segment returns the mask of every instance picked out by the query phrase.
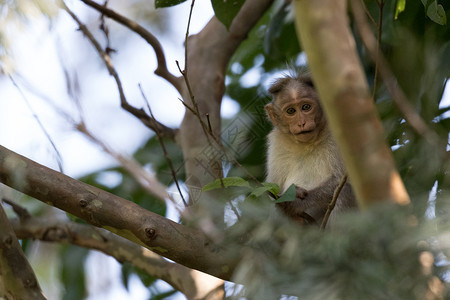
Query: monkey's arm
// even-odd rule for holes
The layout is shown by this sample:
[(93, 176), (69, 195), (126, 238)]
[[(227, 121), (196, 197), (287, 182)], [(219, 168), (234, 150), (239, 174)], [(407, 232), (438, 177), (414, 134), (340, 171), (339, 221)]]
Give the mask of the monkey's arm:
[[(318, 222), (324, 215), (333, 196), (335, 190), (339, 183), (340, 178), (333, 176), (319, 186), (308, 191), (300, 187), (297, 187), (297, 197), (295, 201), (278, 203), (277, 206), (288, 216), (294, 219), (301, 218), (302, 213), (306, 211), (309, 214)], [(340, 195), (336, 204), (336, 210), (343, 208), (354, 206), (354, 197), (349, 183), (346, 183)]]

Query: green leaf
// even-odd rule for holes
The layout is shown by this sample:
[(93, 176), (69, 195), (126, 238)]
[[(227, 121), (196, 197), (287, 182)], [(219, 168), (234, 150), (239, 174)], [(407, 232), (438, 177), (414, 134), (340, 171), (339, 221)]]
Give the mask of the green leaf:
[(275, 183), (263, 182), (262, 184), (265, 189), (266, 187), (266, 190), (274, 195), (278, 195), (280, 192), (280, 187), (276, 184)]
[(434, 22), (441, 25), (446, 25), (447, 21), (445, 11), (442, 5), (438, 4), (437, 0), (422, 0), (422, 2), (425, 7), (426, 13), (429, 18)]
[(396, 4), (395, 15), (395, 17), (393, 18), (397, 19), (399, 14), (403, 12), (405, 9), (406, 4), (406, 0), (398, 0)]
[(294, 201), (296, 198), (296, 188), (294, 184), (292, 184), (281, 197), (276, 200), (275, 203), (290, 202)]
[(253, 190), (250, 195), (252, 195), (256, 197), (259, 197), (266, 192), (272, 189), (270, 188), (272, 187), (266, 187), (262, 186), (264, 187), (258, 187)]
[(246, 0), (211, 0), (211, 1), (215, 15), (226, 27), (228, 30), (234, 18), (237, 14), (245, 1)]
[(264, 53), (272, 59), (287, 62), (301, 52), (299, 41), (298, 41), (291, 7), (287, 2), (275, 12), (269, 23), (264, 39)]
[(243, 178), (237, 177), (228, 177), (226, 178), (218, 179), (213, 182), (207, 184), (203, 187), (202, 191), (207, 191), (224, 187), (238, 186), (243, 187), (249, 187), (249, 185), (248, 181), (244, 180)]
[(445, 25), (447, 23), (445, 11), (442, 5), (440, 3), (439, 6), (435, 0), (429, 7), (428, 6), (427, 13), (428, 17), (430, 17), (430, 19), (436, 23), (441, 25)]
[(155, 8), (169, 7), (177, 5), (186, 1), (187, 0), (155, 0)]

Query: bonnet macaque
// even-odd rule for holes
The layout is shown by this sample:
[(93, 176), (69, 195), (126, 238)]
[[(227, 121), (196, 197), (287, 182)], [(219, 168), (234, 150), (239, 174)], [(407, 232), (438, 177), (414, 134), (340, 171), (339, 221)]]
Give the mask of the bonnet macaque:
[[(278, 184), (283, 193), (293, 183), (296, 187), (296, 199), (291, 202), (277, 203), (278, 208), (286, 215), (301, 224), (311, 223), (311, 218), (320, 225), (335, 190), (345, 173), (345, 169), (336, 144), (330, 132), (315, 89), (311, 77), (306, 74), (300, 74), (294, 77), (289, 76), (276, 80), (269, 90), (273, 97), (273, 101), (265, 106), (266, 112), (274, 127), (268, 136), (267, 181)], [(339, 195), (335, 207), (330, 216), (330, 223), (343, 210), (355, 206), (355, 200), (350, 184), (346, 183)]]

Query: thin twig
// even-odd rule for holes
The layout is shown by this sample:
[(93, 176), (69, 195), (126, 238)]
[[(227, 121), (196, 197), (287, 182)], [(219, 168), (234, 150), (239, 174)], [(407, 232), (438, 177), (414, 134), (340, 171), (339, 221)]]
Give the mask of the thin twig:
[[(376, 53), (376, 57), (378, 57), (381, 50), (381, 38), (382, 34), (383, 18), (383, 10), (385, 2), (383, 1), (376, 1), (378, 5), (379, 9), (379, 18), (377, 26), (377, 40)], [(378, 74), (379, 70), (378, 61), (376, 61), (375, 64), (374, 78), (373, 89), (373, 99), (375, 99), (376, 90), (377, 88)], [(365, 3), (361, 4), (365, 7)]]
[[(179, 99), (185, 107), (195, 115), (198, 119), (201, 125), (203, 130), (206, 134), (209, 141), (208, 135), (210, 137), (211, 137), (216, 144), (224, 154), (228, 160), (232, 162), (233, 164), (239, 168), (241, 168), (252, 181), (261, 186), (263, 185), (237, 161), (234, 157), (229, 155), (221, 142), (215, 135), (212, 130), (209, 130), (208, 127), (202, 119), (198, 111), (197, 111), (188, 105), (183, 100)], [(180, 71), (183, 75), (183, 73), (180, 68), (178, 61), (177, 60), (177, 64)], [(188, 90), (190, 89), (189, 86), (188, 86)], [(187, 84), (188, 85), (188, 82), (186, 82)], [(186, 76), (185, 79), (187, 79)]]
[(178, 61), (176, 61), (176, 64), (180, 73), (181, 73), (184, 79), (189, 95), (190, 98), (195, 111), (195, 115), (198, 117), (201, 122), (202, 128), (208, 141), (208, 143), (210, 143), (208, 135), (206, 131), (206, 127), (204, 124), (200, 115), (200, 111), (191, 87), (188, 76), (188, 48), (189, 32), (191, 21), (192, 14), (195, 2), (195, 0), (191, 0), (191, 4), (185, 36), (185, 65), (184, 70), (182, 70)]
[(189, 111), (195, 115), (196, 115), (196, 113), (194, 109), (192, 108), (186, 103), (185, 102), (183, 99), (179, 98), (177, 99), (182, 103), (185, 108), (189, 110)]
[(98, 11), (108, 17), (125, 26), (143, 38), (154, 49), (158, 64), (156, 69), (154, 73), (163, 78), (173, 85), (180, 94), (182, 93), (182, 87), (181, 80), (177, 77), (170, 73), (167, 67), (165, 55), (162, 47), (160, 43), (156, 37), (142, 26), (132, 20), (129, 19), (102, 5), (90, 0), (81, 0), (82, 2)]
[(115, 159), (130, 173), (145, 190), (154, 195), (164, 204), (166, 199), (168, 199), (174, 202), (174, 201), (167, 192), (166, 187), (159, 182), (154, 176), (150, 176), (147, 171), (144, 170), (140, 164), (131, 158), (127, 158), (120, 154), (116, 152), (110, 147), (105, 143), (91, 133), (87, 128), (84, 122), (82, 120), (76, 127), (78, 131), (82, 133), (91, 140), (98, 145), (107, 153)]
[[(172, 177), (175, 183), (184, 205), (185, 205), (186, 208), (188, 205), (184, 197), (178, 182), (177, 174), (176, 173), (173, 166), (172, 161), (168, 153), (163, 140), (158, 131), (156, 129), (155, 133), (157, 137), (157, 139), (160, 144), (164, 154), (164, 156), (167, 162), (171, 172)], [(151, 109), (149, 102), (140, 84), (139, 83), (139, 88), (142, 96), (146, 104), (150, 114), (151, 118), (156, 121), (156, 120)]]
[[(208, 112), (206, 115), (208, 124), (205, 124), (200, 114), (200, 112), (189, 82), (188, 73), (188, 41), (191, 18), (195, 0), (192, 0), (191, 5), (188, 21), (185, 38), (185, 68), (186, 69), (182, 70), (178, 61), (176, 61), (177, 66), (185, 81), (192, 104), (195, 108), (192, 108), (183, 101), (181, 101), (185, 107), (197, 117), (204, 132), (209, 142), (209, 137), (211, 137), (221, 150), (228, 160), (230, 160), (233, 164), (239, 168), (243, 169), (247, 176), (253, 181), (259, 185), (262, 184), (240, 164), (234, 157), (230, 157), (225, 148), (218, 137), (216, 137), (214, 133), (210, 122)], [(220, 180), (223, 178), (219, 178)]]
[(403, 91), (399, 86), (395, 77), (381, 51), (377, 53), (377, 44), (369, 25), (365, 17), (364, 11), (362, 6), (358, 0), (351, 0), (351, 5), (353, 14), (362, 40), (370, 55), (372, 60), (378, 65), (380, 74), (389, 92), (392, 96), (394, 102), (402, 113), (406, 120), (413, 129), (429, 143), (439, 147), (439, 136), (429, 128), (412, 106), (407, 99)]
[(12, 201), (6, 198), (2, 198), (2, 201), (7, 204), (11, 206), (13, 210), (17, 215), (19, 218), (21, 222), (23, 222), (31, 218), (31, 216), (27, 209)]
[(374, 19), (367, 8), (367, 7), (364, 2), (364, 0), (360, 0), (363, 5), (364, 3), (363, 7), (367, 15), (371, 21), (374, 25), (375, 26), (377, 25), (376, 21)]
[[(176, 64), (185, 81), (188, 90), (189, 96), (190, 98), (194, 108), (193, 110), (191, 108), (191, 112), (193, 111), (195, 115), (201, 120), (199, 109), (189, 81), (187, 74), (187, 68), (185, 65), (185, 70), (182, 70), (178, 61), (176, 61)], [(203, 124), (202, 127), (204, 127)]]
[(12, 76), (13, 75), (9, 75), (9, 78), (14, 86), (16, 87), (33, 116), (38, 124), (38, 125), (44, 134), (51, 145), (56, 154), (56, 159), (60, 172), (63, 173), (62, 157), (61, 154), (57, 148), (52, 138), (42, 123), (25, 95), (20, 87), (16, 82)]
[(206, 113), (207, 122), (209, 131), (212, 132), (212, 127), (211, 125), (209, 113)]
[(347, 174), (345, 174), (342, 178), (339, 184), (335, 190), (331, 201), (328, 206), (326, 213), (320, 227), (321, 230), (325, 229), (327, 223), (330, 215), (335, 206), (340, 193), (345, 184), (347, 180)]
[(120, 78), (112, 63), (111, 57), (107, 52), (103, 50), (100, 44), (94, 37), (90, 31), (87, 28), (71, 10), (63, 3), (63, 7), (74, 20), (78, 24), (79, 28), (88, 39), (94, 47), (102, 59), (110, 74), (114, 79), (116, 83), (118, 90), (120, 99), (121, 107), (128, 111), (136, 117), (145, 125), (149, 128), (155, 131), (158, 130), (162, 136), (174, 139), (176, 131), (160, 123), (155, 120), (151, 120), (151, 117), (145, 113), (144, 109), (138, 109), (134, 107), (129, 104), (126, 98)]
[(185, 71), (187, 77), (188, 65), (188, 44), (189, 32), (191, 21), (192, 14), (195, 2), (195, 0), (192, 0), (189, 14), (185, 37)]

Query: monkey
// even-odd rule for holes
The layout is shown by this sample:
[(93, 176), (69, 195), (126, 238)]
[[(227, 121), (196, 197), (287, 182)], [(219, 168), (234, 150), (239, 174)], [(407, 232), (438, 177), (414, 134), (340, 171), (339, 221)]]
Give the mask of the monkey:
[[(299, 73), (277, 79), (270, 87), (268, 91), (272, 96), (272, 101), (264, 106), (267, 115), (273, 126), (272, 131), (268, 134), (267, 161), (266, 167), (267, 175), (266, 181), (278, 184), (283, 193), (294, 183), (296, 189), (296, 199), (291, 202), (283, 202), (275, 204), (283, 214), (302, 225), (312, 223), (321, 224), (334, 192), (346, 171), (336, 143), (330, 131), (315, 88), (311, 76), (307, 73)], [(355, 197), (349, 182), (347, 181), (340, 193), (329, 219), (331, 226), (339, 213), (347, 209), (356, 207)]]

